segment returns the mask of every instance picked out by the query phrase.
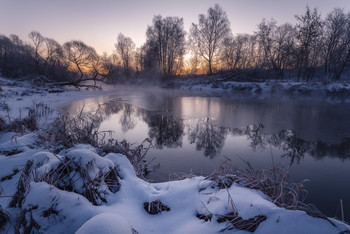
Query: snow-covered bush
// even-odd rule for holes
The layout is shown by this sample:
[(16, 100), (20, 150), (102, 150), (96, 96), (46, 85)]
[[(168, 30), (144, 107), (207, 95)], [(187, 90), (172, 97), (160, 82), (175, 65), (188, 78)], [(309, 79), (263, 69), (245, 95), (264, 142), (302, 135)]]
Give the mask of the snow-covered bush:
[(120, 142), (114, 139), (110, 139), (106, 140), (106, 132), (99, 132), (99, 125), (102, 120), (101, 113), (89, 114), (85, 114), (82, 110), (78, 116), (71, 116), (67, 115), (57, 118), (53, 124), (49, 126), (50, 127), (40, 134), (42, 140), (48, 144), (59, 150), (72, 147), (77, 144), (88, 144), (98, 149), (98, 150), (101, 155), (105, 155), (109, 153), (120, 153), (126, 156), (134, 167), (138, 175), (142, 177), (147, 171), (143, 163), (143, 160), (149, 150), (152, 146), (151, 140), (147, 138), (139, 146), (134, 146), (125, 140)]
[(93, 205), (99, 205), (104, 202), (106, 202), (106, 197), (110, 192), (114, 193), (118, 191), (120, 187), (118, 172), (118, 169), (113, 162), (106, 158), (104, 158), (89, 150), (83, 149), (75, 149), (62, 156), (56, 156), (51, 153), (41, 153), (36, 155), (35, 160), (29, 160), (23, 170), (17, 186), (17, 191), (13, 199), (10, 204), (12, 207), (21, 205), (26, 192), (30, 187), (30, 183), (43, 181), (62, 190), (74, 192), (80, 194), (88, 199)]

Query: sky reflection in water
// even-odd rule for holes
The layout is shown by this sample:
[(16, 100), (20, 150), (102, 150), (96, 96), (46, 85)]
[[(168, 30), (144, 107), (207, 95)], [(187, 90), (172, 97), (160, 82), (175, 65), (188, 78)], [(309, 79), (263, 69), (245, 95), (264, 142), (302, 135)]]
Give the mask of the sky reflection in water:
[[(229, 158), (234, 166), (238, 168), (244, 167), (243, 159), (258, 168), (270, 168), (273, 161), (284, 165), (290, 169), (292, 181), (298, 182), (306, 178), (312, 182), (305, 184), (309, 192), (309, 200), (313, 202), (330, 216), (334, 217), (339, 199), (343, 199), (346, 211), (350, 211), (350, 147), (350, 108), (348, 104), (326, 104), (322, 102), (286, 101), (280, 100), (234, 99), (215, 97), (199, 97), (166, 95), (159, 97), (151, 93), (132, 95), (127, 96), (100, 97), (99, 100), (91, 99), (73, 103), (64, 109), (72, 113), (85, 105), (84, 110), (91, 111), (97, 108), (97, 103), (104, 103), (104, 119), (100, 126), (100, 131), (113, 130), (113, 136), (119, 140), (127, 139), (131, 143), (139, 144), (146, 138), (151, 138), (155, 148), (149, 151), (147, 158), (149, 162), (154, 158), (151, 165), (161, 165), (157, 169), (149, 174), (149, 180), (157, 182), (176, 178), (184, 173), (193, 173), (199, 175), (207, 175), (219, 165), (225, 158)], [(325, 195), (325, 191), (333, 192)]]

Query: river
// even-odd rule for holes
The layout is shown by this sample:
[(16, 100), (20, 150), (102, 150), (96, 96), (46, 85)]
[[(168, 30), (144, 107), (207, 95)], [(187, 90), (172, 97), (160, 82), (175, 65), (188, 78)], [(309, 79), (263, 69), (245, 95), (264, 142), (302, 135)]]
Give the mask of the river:
[(150, 169), (154, 169), (146, 177), (153, 182), (162, 182), (192, 175), (207, 175), (224, 162), (243, 170), (248, 162), (256, 169), (268, 169), (277, 165), (288, 168), (291, 182), (299, 182), (306, 179), (305, 186), (308, 191), (307, 201), (314, 204), (329, 217), (340, 216), (339, 200), (343, 200), (346, 220), (350, 222), (350, 104), (339, 100), (328, 100), (324, 98), (298, 97), (230, 95), (217, 93), (193, 93), (174, 90), (118, 88), (114, 95), (104, 96), (77, 101), (63, 107), (63, 110), (76, 115), (84, 106), (84, 111), (92, 112), (96, 110), (99, 104), (109, 104), (100, 127), (101, 131), (113, 131), (113, 137), (121, 141), (125, 139), (129, 142), (139, 144), (146, 138), (152, 139), (154, 148), (149, 151), (146, 157)]

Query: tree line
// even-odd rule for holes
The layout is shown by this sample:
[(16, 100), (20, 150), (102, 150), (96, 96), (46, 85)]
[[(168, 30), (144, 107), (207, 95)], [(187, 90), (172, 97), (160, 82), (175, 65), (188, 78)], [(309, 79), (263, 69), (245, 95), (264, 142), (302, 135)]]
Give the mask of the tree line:
[[(29, 42), (23, 41), (16, 35), (5, 36), (0, 34), (0, 75), (7, 77), (19, 77), (42, 76), (55, 81), (73, 85), (77, 85), (84, 81), (97, 80), (112, 82), (133, 82), (137, 79), (147, 77), (151, 80), (157, 78), (166, 79), (184, 74), (212, 74), (223, 72), (227, 77), (249, 79), (282, 79), (294, 78), (298, 80), (310, 81), (315, 79), (325, 81), (340, 80), (350, 66), (350, 13), (346, 13), (341, 9), (336, 8), (322, 18), (317, 8), (311, 9), (307, 6), (304, 13), (296, 16), (296, 25), (287, 23), (279, 24), (273, 19), (268, 20), (264, 19), (257, 25), (257, 30), (251, 34), (232, 34), (227, 14), (218, 4), (198, 16), (198, 23), (192, 23), (188, 34), (185, 30), (183, 18), (177, 17), (163, 17), (159, 15), (154, 16), (152, 23), (146, 30), (146, 42), (138, 49), (131, 38), (119, 32), (115, 46), (115, 51), (110, 55), (105, 54), (99, 55), (93, 47), (86, 45), (83, 41), (74, 40), (67, 42), (62, 45), (53, 39), (45, 37), (35, 30), (28, 35)], [(184, 60), (189, 53), (189, 58)]]

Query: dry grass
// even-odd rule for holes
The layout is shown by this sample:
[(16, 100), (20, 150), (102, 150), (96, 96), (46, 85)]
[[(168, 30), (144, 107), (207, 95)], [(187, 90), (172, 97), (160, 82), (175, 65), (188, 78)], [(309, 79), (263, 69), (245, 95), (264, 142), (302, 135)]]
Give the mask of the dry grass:
[(31, 208), (27, 210), (28, 209), (22, 209), (20, 214), (17, 220), (15, 227), (15, 234), (24, 233), (42, 233), (42, 231), (40, 229), (41, 227), (33, 217), (33, 210), (35, 210), (39, 207), (35, 206)]
[(211, 219), (216, 219), (217, 223), (222, 223), (228, 221), (226, 228), (222, 229), (221, 232), (223, 232), (227, 230), (234, 230), (232, 229), (243, 230), (253, 232), (257, 229), (261, 222), (265, 221), (266, 220), (266, 216), (262, 215), (256, 216), (247, 220), (245, 220), (241, 217), (240, 217), (237, 209), (226, 185), (224, 185), (228, 195), (228, 205), (231, 205), (232, 211), (232, 212), (222, 215), (224, 214), (214, 214), (210, 212), (203, 202), (202, 203), (207, 212), (207, 214), (203, 214), (197, 213), (196, 217), (203, 220), (207, 222), (213, 220)]
[(98, 126), (102, 120), (96, 116), (88, 114), (84, 114), (81, 112), (78, 116), (74, 117), (67, 115), (62, 116), (58, 118), (43, 132), (39, 135), (47, 142), (54, 143), (56, 146), (60, 145), (65, 148), (69, 148), (74, 146), (76, 144), (89, 144), (97, 148), (99, 141), (99, 137)]
[(220, 223), (224, 222), (229, 221), (230, 224), (224, 229), (220, 231), (223, 231), (236, 229), (241, 230), (245, 230), (250, 232), (254, 232), (258, 227), (260, 223), (266, 220), (266, 216), (261, 215), (245, 220), (233, 212), (225, 215), (221, 215), (216, 221)]
[[(88, 165), (84, 165), (71, 159), (65, 158), (64, 162), (63, 162), (56, 168), (39, 180), (44, 181), (62, 190), (71, 191), (75, 192), (82, 195), (95, 205), (100, 205), (104, 202), (106, 202), (106, 196), (109, 191), (113, 193), (117, 192), (120, 188), (119, 177), (116, 166), (115, 168), (111, 168), (108, 172), (104, 173), (102, 169), (98, 167), (91, 161)], [(97, 176), (91, 176), (89, 172), (91, 170), (98, 170)], [(76, 181), (81, 181), (82, 187), (76, 185)]]
[(24, 201), (26, 190), (27, 192), (30, 186), (33, 161), (29, 160), (28, 160), (24, 168), (21, 173), (21, 175), (17, 184), (17, 189), (15, 195), (14, 195), (12, 200), (9, 205), (9, 207), (20, 207), (22, 204), (23, 199)]
[(60, 117), (42, 133), (40, 135), (44, 142), (52, 147), (53, 145), (57, 148), (53, 150), (58, 150), (72, 147), (77, 144), (89, 144), (96, 148), (102, 156), (109, 153), (120, 153), (126, 156), (134, 167), (138, 176), (143, 177), (148, 171), (147, 166), (144, 162), (144, 159), (148, 151), (152, 146), (151, 140), (147, 138), (140, 145), (136, 146), (133, 145), (124, 140), (120, 142), (110, 137), (107, 139), (108, 135), (111, 135), (111, 132), (99, 131), (99, 126), (103, 119), (101, 114), (97, 112), (93, 114), (84, 113), (83, 108), (77, 116), (64, 115)]
[[(257, 190), (262, 192), (269, 197), (271, 202), (280, 207), (292, 210), (300, 210), (305, 211), (309, 216), (325, 219), (335, 226), (335, 225), (331, 220), (312, 204), (307, 204), (304, 202), (308, 194), (307, 190), (304, 188), (304, 183), (309, 180), (304, 180), (299, 183), (291, 183), (289, 177), (289, 171), (280, 165), (275, 165), (270, 169), (265, 170), (253, 168), (250, 163), (243, 160), (245, 162), (246, 166), (245, 170), (240, 170), (236, 169), (230, 164), (230, 160), (227, 159), (210, 175), (206, 179), (211, 181), (210, 186), (215, 189), (226, 189), (228, 193), (229, 199), (231, 202), (234, 215), (230, 215), (230, 221), (237, 229), (235, 221), (239, 222), (239, 226), (244, 223), (238, 215), (234, 206), (233, 201), (227, 189), (234, 183), (248, 188)], [(257, 222), (262, 222), (264, 218), (255, 217), (254, 219), (247, 221), (247, 229), (243, 230), (248, 230), (254, 220)], [(207, 187), (205, 187), (200, 190), (203, 190)]]
[[(49, 172), (39, 176), (37, 169), (41, 166), (37, 164), (36, 165), (34, 160), (28, 160), (22, 171), (17, 185), (17, 189), (8, 207), (20, 207), (21, 211), (14, 228), (16, 233), (41, 233), (40, 226), (37, 221), (33, 218), (33, 212), (39, 207), (35, 206), (28, 208), (22, 208), (22, 205), (27, 193), (30, 189), (31, 182), (41, 182), (43, 181), (61, 190), (70, 191), (77, 193), (85, 197), (94, 205), (100, 205), (106, 201), (106, 197), (110, 192), (115, 193), (119, 191), (120, 187), (118, 171), (117, 167), (111, 168), (107, 170), (100, 168), (93, 160), (84, 165), (80, 161), (76, 161), (67, 157), (63, 157), (60, 164)], [(52, 215), (58, 215), (59, 211), (52, 207), (51, 207), (43, 211), (42, 216), (44, 217), (48, 217)], [(0, 205), (0, 230), (2, 225), (5, 225), (8, 220), (7, 212), (2, 210)]]
[(6, 122), (2, 116), (0, 116), (0, 132), (5, 130), (6, 126)]
[(1, 205), (0, 206), (0, 230), (2, 230), (7, 223), (8, 221), (9, 223), (10, 218), (9, 220), (9, 215), (7, 211), (3, 209)]
[[(86, 165), (82, 165), (81, 163), (65, 157), (57, 167), (46, 174), (39, 177), (36, 171), (37, 167), (32, 160), (28, 160), (23, 170), (17, 185), (17, 190), (10, 203), (9, 207), (21, 207), (22, 201), (24, 200), (26, 191), (28, 191), (31, 182), (39, 182), (43, 181), (54, 186), (59, 189), (67, 191), (72, 191), (86, 197), (93, 205), (100, 205), (104, 202), (106, 202), (106, 195), (110, 192), (114, 193), (118, 191), (120, 187), (118, 171), (116, 167), (110, 169), (106, 172), (100, 168), (92, 161)], [(90, 171), (97, 171), (95, 176), (91, 175)]]
[(164, 211), (170, 211), (170, 208), (163, 204), (161, 201), (157, 200), (156, 201), (150, 202), (145, 202), (144, 204), (144, 208), (147, 212), (148, 213), (154, 215), (160, 213)]
[(52, 114), (54, 110), (47, 105), (43, 103), (36, 103), (38, 104), (33, 104), (31, 107), (27, 108), (27, 115), (23, 117), (21, 113), (20, 112), (20, 116), (14, 119), (13, 120), (10, 116), (9, 108), (5, 109), (7, 110), (7, 119), (8, 117), (7, 123), (3, 117), (0, 117), (0, 131), (16, 132), (19, 133), (23, 134), (27, 132), (32, 132), (37, 130), (39, 126), (38, 127), (38, 123), (41, 117), (48, 116)]
[(8, 123), (4, 129), (4, 131), (15, 132), (21, 133), (23, 134), (26, 132), (31, 132), (37, 130), (38, 125), (37, 124), (37, 118), (33, 115), (29, 114), (30, 112), (29, 113), (28, 111), (28, 116), (24, 117), (19, 117), (15, 119)]
[(119, 142), (116, 140), (112, 139), (107, 142), (103, 142), (99, 147), (99, 149), (103, 151), (104, 154), (111, 153), (120, 153), (126, 156), (132, 165), (133, 165), (137, 175), (142, 178), (145, 179), (144, 177), (149, 171), (148, 167), (150, 163), (146, 163), (144, 159), (146, 155), (149, 150), (153, 145), (151, 139), (147, 138), (139, 145), (134, 147), (133, 144), (131, 144), (125, 140)]

